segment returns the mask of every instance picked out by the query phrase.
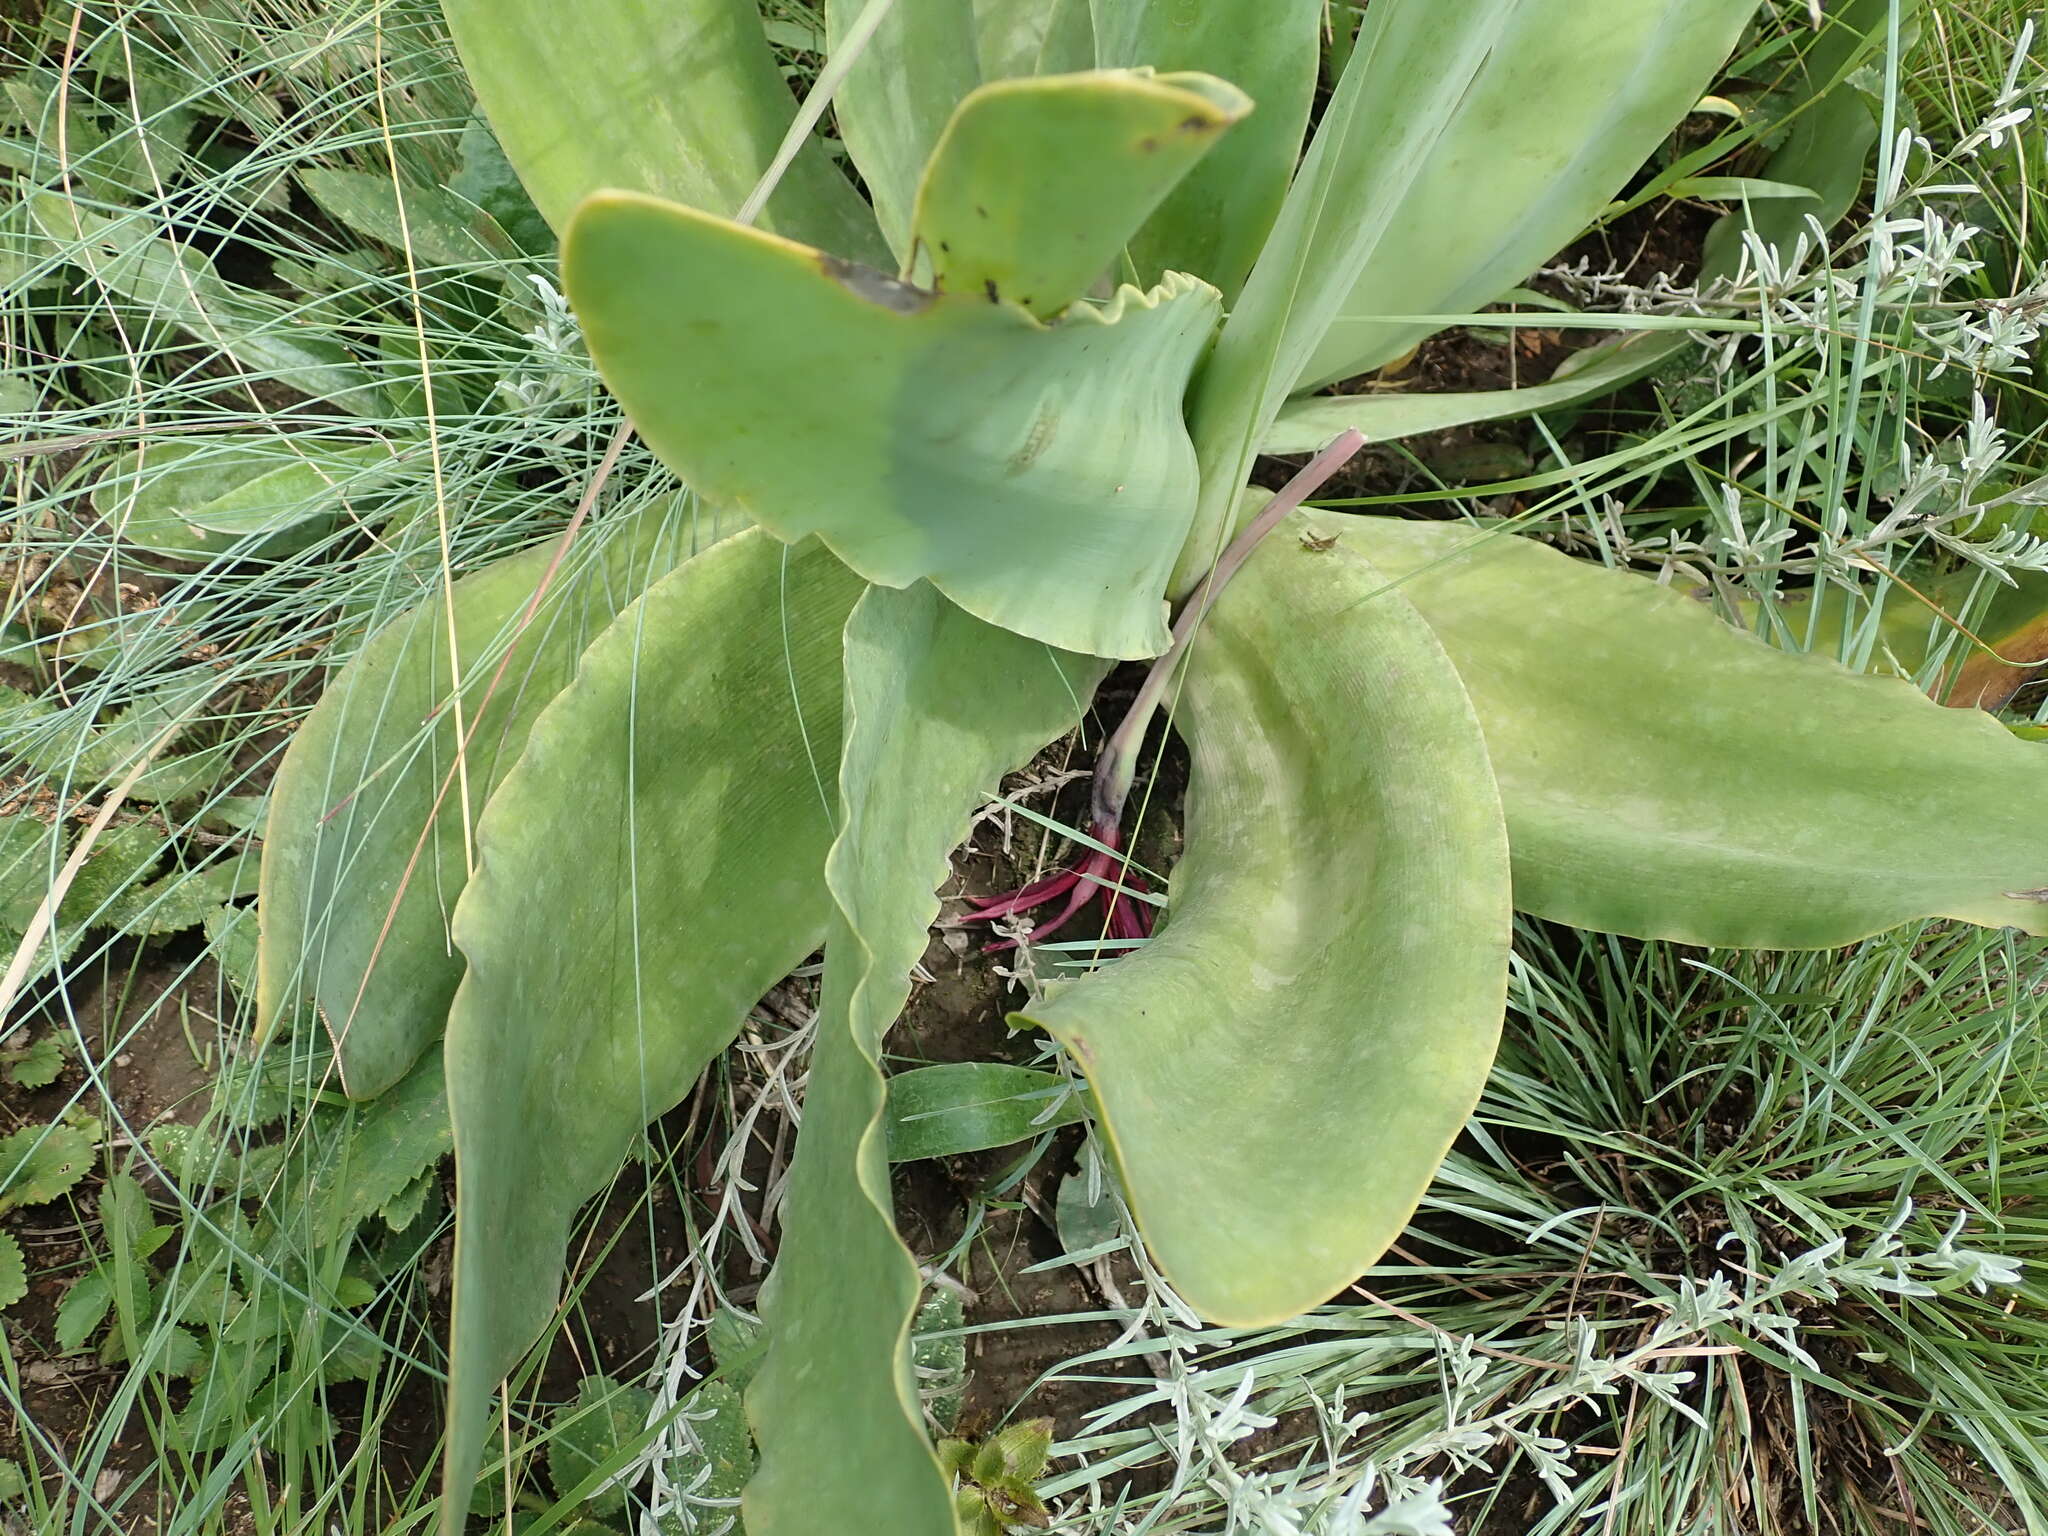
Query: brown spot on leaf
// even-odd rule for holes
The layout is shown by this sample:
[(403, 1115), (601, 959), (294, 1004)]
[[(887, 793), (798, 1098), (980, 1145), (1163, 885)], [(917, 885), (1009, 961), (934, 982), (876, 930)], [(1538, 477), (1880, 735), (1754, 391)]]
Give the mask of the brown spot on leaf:
[(825, 253), (820, 253), (817, 259), (822, 273), (861, 299), (900, 314), (910, 315), (922, 312), (935, 301), (935, 294), (871, 268)]

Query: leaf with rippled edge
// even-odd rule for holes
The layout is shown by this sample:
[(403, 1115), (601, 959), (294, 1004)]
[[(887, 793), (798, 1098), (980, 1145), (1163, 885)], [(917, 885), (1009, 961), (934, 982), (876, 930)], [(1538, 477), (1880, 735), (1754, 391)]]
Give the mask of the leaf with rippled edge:
[(1356, 542), (1416, 606), (1458, 666), (1485, 730), (1510, 830), (1517, 907), (1574, 926), (1701, 944), (1774, 948), (1836, 947), (1915, 919), (1940, 916), (2048, 935), (2048, 754), (1976, 711), (1945, 709), (1902, 680), (1861, 675), (1822, 658), (1782, 652), (1720, 621), (1705, 605), (1640, 576), (1574, 560), (1532, 540), (1456, 524), (1326, 516), (1315, 525)]
[[(448, 939), (448, 921), (469, 875), (465, 833), (520, 753), (535, 717), (571, 679), (584, 646), (648, 586), (717, 535), (719, 514), (672, 500), (584, 532), (528, 625), (520, 624), (556, 552), (553, 543), (508, 558), (460, 580), (378, 632), (332, 680), (283, 755), (270, 799), (261, 876), (258, 1018), (267, 1032), (302, 994), (315, 1000), (335, 1043), (344, 1089), (356, 1098), (373, 1097), (397, 1081), (441, 1032), (464, 967)], [(460, 668), (449, 664), (450, 605)], [(462, 678), (460, 712), (455, 706), (454, 677)]]
[(1196, 636), (1174, 720), (1191, 753), (1185, 851), (1172, 876), (1167, 922), (1142, 948), (1093, 975), (1054, 988), (1016, 1021), (1051, 1029), (1087, 1072), (1105, 1135), (1145, 1242), (1178, 1293), (1211, 1321), (1263, 1326), (1317, 1306), (1368, 1269), (1399, 1234), (1478, 1097), (1494, 1058), (1503, 1011), (1511, 917), (1506, 833), (1477, 719), (1448, 657), (1413, 609), (1343, 536), (1327, 549), (1308, 546), (1300, 516), (1282, 525), (1225, 592)]
[(744, 510), (785, 539), (815, 534), (871, 582), (901, 588), (923, 576), (964, 609), (991, 623), (1072, 651), (1120, 659), (1155, 654), (1165, 648), (1164, 587), (1193, 515), (1198, 473), (1181, 411), (1183, 391), (1220, 315), (1216, 290), (1179, 276), (1144, 294), (1126, 288), (1106, 305), (1074, 304), (1050, 327), (1015, 305), (922, 290), (819, 252), (652, 198), (607, 193), (585, 202), (565, 241), (564, 276), (593, 357), (651, 447), (702, 493)]
[(771, 1344), (746, 1401), (763, 1459), (742, 1500), (749, 1536), (817, 1536), (821, 1511), (856, 1511), (859, 1528), (901, 1536), (954, 1536), (953, 1497), (924, 1428), (907, 1342), (920, 1288), (917, 1264), (896, 1233), (892, 1214), (881, 1041), (906, 1001), (912, 969), (924, 951), (950, 861), (976, 804), (1010, 771), (1078, 722), (1101, 669), (975, 620), (922, 586), (869, 590), (846, 629), (846, 740), (839, 776), (840, 831), (825, 868), (836, 910), (830, 932), (817, 1032), (777, 1259), (761, 1304)]

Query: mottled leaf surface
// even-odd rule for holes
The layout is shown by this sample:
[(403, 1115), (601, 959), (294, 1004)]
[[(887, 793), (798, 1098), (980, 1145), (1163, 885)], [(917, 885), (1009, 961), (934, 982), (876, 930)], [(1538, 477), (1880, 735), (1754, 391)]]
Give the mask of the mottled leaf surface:
[(862, 583), (816, 544), (788, 548), (752, 529), (691, 560), (648, 589), (586, 652), (575, 678), (534, 725), (524, 756), (493, 797), (480, 828), (482, 862), (456, 916), (455, 935), (470, 965), (450, 1016), (445, 1051), (458, 1174), (448, 1486), (466, 1495), (482, 1453), (491, 1390), (542, 1330), (556, 1301), (573, 1213), (614, 1174), (648, 1121), (672, 1108), (738, 1031), (750, 1007), (821, 940), (828, 904), (819, 874), (830, 839), (840, 712), (840, 631)]
[(1978, 712), (1943, 709), (1904, 681), (1860, 675), (1825, 659), (1782, 652), (1721, 622), (1703, 605), (1643, 577), (1583, 563), (1527, 539), (1451, 524), (1326, 517), (1315, 525), (1356, 541), (1423, 614), (1460, 670), (1485, 730), (1508, 819), (1518, 908), (1581, 927), (1702, 944), (1786, 948), (1839, 946), (1913, 919), (1940, 916), (2048, 935), (2048, 757)]
[(1143, 948), (1088, 977), (1056, 987), (1022, 1019), (1055, 1032), (1089, 1075), (1105, 1135), (1146, 1243), (1179, 1293), (1204, 1316), (1224, 1324), (1270, 1324), (1321, 1303), (1372, 1265), (1400, 1232), (1477, 1099), (1495, 1054), (1504, 1001), (1510, 922), (1507, 844), (1500, 806), (1472, 705), (1442, 648), (1406, 600), (1341, 536), (1331, 548), (1309, 548), (1300, 516), (1282, 525), (1222, 596), (1196, 636), (1174, 719), (1191, 752), (1185, 852), (1173, 873), (1167, 923)]

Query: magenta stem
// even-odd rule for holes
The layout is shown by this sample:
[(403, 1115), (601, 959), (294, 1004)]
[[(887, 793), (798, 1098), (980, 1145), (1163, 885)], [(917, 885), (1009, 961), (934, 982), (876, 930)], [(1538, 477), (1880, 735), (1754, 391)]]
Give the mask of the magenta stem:
[(1099, 756), (1091, 799), (1091, 835), (1110, 846), (1119, 846), (1117, 834), (1136, 770), (1137, 750), (1202, 619), (1263, 539), (1337, 472), (1367, 443), (1363, 433), (1348, 428), (1306, 464), (1234, 539), (1188, 598), (1175, 622), (1169, 648), (1155, 660), (1123, 720), (1107, 740)]

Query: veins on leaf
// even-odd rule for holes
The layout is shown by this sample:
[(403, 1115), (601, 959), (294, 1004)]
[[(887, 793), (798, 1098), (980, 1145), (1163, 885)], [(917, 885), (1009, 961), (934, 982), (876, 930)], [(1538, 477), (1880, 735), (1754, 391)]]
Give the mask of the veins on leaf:
[[(1046, 879), (989, 898), (969, 898), (974, 908), (961, 922), (997, 921), (1059, 902), (1058, 908), (1024, 935), (1023, 943), (1043, 942), (1069, 923), (1100, 893), (1105, 900), (1104, 935), (1111, 939), (1135, 940), (1150, 936), (1149, 888), (1123, 853), (1122, 816), (1135, 777), (1138, 749), (1204, 616), (1261, 541), (1365, 445), (1363, 433), (1347, 428), (1291, 479), (1227, 547), (1176, 617), (1169, 648), (1154, 661), (1126, 715), (1104, 745), (1094, 772), (1088, 833), (1096, 845), (1078, 863)], [(1303, 546), (1313, 552), (1325, 552), (1336, 540), (1304, 533)], [(1013, 949), (1021, 941), (1007, 939), (985, 946), (987, 953)]]

